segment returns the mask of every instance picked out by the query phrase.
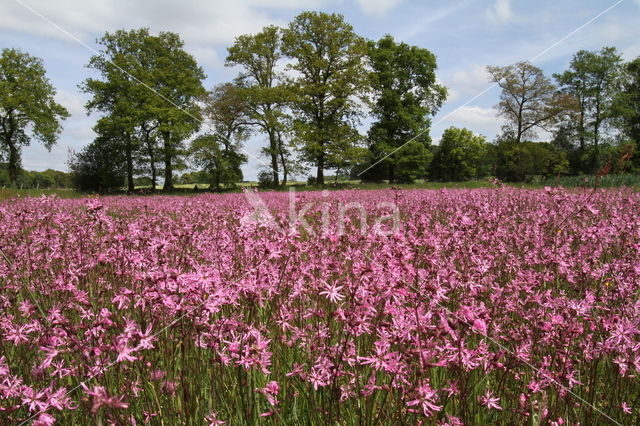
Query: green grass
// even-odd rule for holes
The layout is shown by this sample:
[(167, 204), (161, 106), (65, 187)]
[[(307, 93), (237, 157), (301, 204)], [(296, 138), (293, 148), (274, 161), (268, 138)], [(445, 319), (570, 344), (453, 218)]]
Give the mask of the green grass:
[[(564, 176), (557, 178), (552, 178), (539, 181), (539, 184), (543, 186), (585, 187), (594, 187), (596, 178), (591, 175), (584, 175), (582, 176)], [(599, 187), (619, 187), (623, 186), (635, 188), (640, 188), (640, 175), (636, 174), (609, 174), (601, 177), (598, 184)]]
[[(375, 190), (392, 188), (407, 189), (428, 189), (433, 190), (446, 189), (464, 189), (485, 188), (493, 186), (486, 180), (481, 180), (458, 182), (431, 182), (419, 180), (411, 184), (391, 184), (387, 182), (373, 183), (363, 183), (358, 180), (342, 180), (334, 181), (333, 178), (328, 178), (325, 186), (310, 185), (302, 181), (289, 181), (285, 187), (281, 186), (277, 188), (267, 188), (263, 190), (287, 191), (294, 186), (297, 191), (335, 190), (348, 189)], [(506, 184), (518, 188), (540, 189), (546, 186), (561, 186), (569, 188), (583, 187), (588, 188), (594, 188), (595, 176), (582, 175), (584, 176), (563, 176), (558, 178), (538, 179), (525, 183), (520, 182), (508, 183)], [(70, 189), (30, 189), (0, 188), (0, 201), (20, 197), (35, 197), (56, 195), (60, 198), (79, 198), (92, 195), (91, 193), (81, 192)], [(157, 194), (168, 195), (194, 195), (208, 190), (210, 184), (202, 183), (194, 184), (177, 184), (172, 192), (164, 192), (160, 185), (156, 192), (149, 192), (150, 186), (136, 186), (136, 195), (152, 195)], [(624, 186), (632, 188), (640, 189), (640, 175), (632, 174), (614, 174), (601, 177), (598, 186), (603, 188)], [(239, 182), (236, 187), (225, 189), (224, 192), (239, 192), (245, 188), (259, 188), (258, 181)], [(199, 191), (193, 191), (197, 185)], [(124, 188), (119, 194), (125, 194)]]
[(79, 198), (88, 196), (88, 193), (81, 192), (70, 189), (59, 188), (57, 189), (27, 189), (5, 188), (0, 188), (0, 201), (20, 197), (38, 197), (55, 195), (60, 198)]

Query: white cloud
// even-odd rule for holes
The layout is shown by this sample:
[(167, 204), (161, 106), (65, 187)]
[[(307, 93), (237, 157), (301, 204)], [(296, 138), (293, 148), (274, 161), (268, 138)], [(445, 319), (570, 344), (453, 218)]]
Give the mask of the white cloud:
[(512, 11), (510, 0), (496, 0), (492, 7), (487, 10), (486, 15), (489, 20), (496, 24), (501, 25), (513, 20), (514, 16), (513, 9)]
[(190, 54), (194, 56), (199, 65), (204, 65), (216, 68), (223, 67), (224, 63), (219, 56), (217, 51), (213, 48), (207, 47), (200, 45), (186, 45), (185, 48)]
[(629, 46), (622, 51), (622, 55), (624, 60), (629, 61), (633, 60), (638, 57), (640, 56), (640, 41)]
[(86, 111), (84, 107), (86, 99), (82, 97), (77, 94), (62, 90), (59, 90), (56, 94), (55, 99), (58, 103), (65, 107), (71, 115), (71, 117), (76, 118), (84, 117), (86, 115)]
[(405, 0), (356, 0), (356, 1), (362, 9), (366, 15), (382, 16), (389, 12)]
[(460, 97), (465, 96), (469, 97), (474, 96), (486, 89), (489, 85), (485, 65), (473, 64), (465, 69), (459, 70), (452, 73), (445, 83), (449, 90), (448, 101), (458, 100)]
[[(216, 2), (202, 2), (198, 0), (139, 0), (132, 2), (115, 2), (107, 0), (58, 0), (54, 2), (47, 0), (27, 0), (26, 4), (44, 17), (85, 42), (89, 42), (104, 32), (122, 28), (134, 28), (146, 26), (153, 31), (174, 31), (180, 33), (186, 41), (193, 43), (220, 45), (231, 43), (237, 35), (258, 32), (264, 25), (285, 23), (272, 18), (268, 11), (287, 9), (296, 10), (316, 7), (331, 0), (255, 0)], [(39, 16), (16, 1), (0, 2), (0, 29), (12, 30), (35, 35), (53, 37), (69, 40), (69, 37)]]
[(478, 106), (465, 106), (455, 110), (447, 115), (445, 119), (440, 119), (435, 121), (440, 121), (445, 126), (465, 127), (477, 133), (483, 134), (491, 137), (499, 132), (503, 124), (503, 120), (498, 116), (497, 111), (493, 108), (485, 108)]
[(398, 32), (398, 39), (405, 41), (410, 40), (422, 34), (430, 28), (431, 28), (431, 24), (444, 20), (453, 14), (465, 8), (469, 5), (469, 0), (465, 0), (457, 3), (450, 4), (449, 6), (434, 10), (426, 16), (416, 16), (416, 22), (413, 24), (408, 24)]

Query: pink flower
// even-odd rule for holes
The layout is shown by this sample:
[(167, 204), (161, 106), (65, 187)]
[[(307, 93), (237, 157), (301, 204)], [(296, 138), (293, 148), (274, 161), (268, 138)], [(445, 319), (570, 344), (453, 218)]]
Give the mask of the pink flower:
[(32, 426), (50, 426), (55, 424), (55, 418), (51, 415), (47, 413), (40, 413), (37, 418), (36, 418), (32, 424)]
[(487, 390), (484, 395), (484, 396), (479, 397), (480, 403), (488, 408), (494, 408), (492, 409), (502, 410), (502, 407), (498, 404), (500, 400), (498, 397), (494, 397), (492, 391), (488, 389)]
[(119, 343), (116, 349), (118, 353), (117, 357), (116, 362), (128, 361), (131, 362), (139, 359), (135, 356), (131, 355), (131, 354), (139, 349), (135, 348), (127, 347), (127, 343), (126, 340), (120, 343)]
[(125, 409), (130, 405), (122, 401), (122, 397), (110, 397), (107, 393), (106, 389), (101, 386), (95, 386), (90, 390), (83, 382), (81, 385), (84, 390), (86, 394), (92, 397), (92, 402), (91, 413), (95, 414), (101, 407), (105, 406), (111, 408), (121, 409)]
[(208, 426), (215, 426), (225, 424), (226, 422), (219, 419), (218, 420), (217, 414), (216, 412), (212, 412), (211, 414), (205, 417)]
[(483, 320), (479, 318), (475, 319), (472, 326), (473, 330), (483, 335), (487, 335), (487, 326), (484, 320)]
[(421, 386), (416, 389), (418, 396), (416, 399), (407, 402), (407, 406), (421, 406), (423, 414), (427, 417), (429, 417), (442, 409), (442, 406), (437, 405), (437, 391), (431, 388), (428, 382), (423, 382)]
[(321, 295), (323, 295), (327, 297), (331, 302), (335, 303), (343, 299), (345, 297), (338, 292), (343, 288), (342, 286), (332, 285), (325, 284), (326, 289), (318, 293)]

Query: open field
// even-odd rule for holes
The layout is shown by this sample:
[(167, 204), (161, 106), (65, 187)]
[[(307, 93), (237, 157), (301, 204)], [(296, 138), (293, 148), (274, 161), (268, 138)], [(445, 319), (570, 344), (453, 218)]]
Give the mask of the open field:
[(640, 420), (640, 195), (630, 190), (534, 190), (508, 188), (307, 192), (297, 194), (293, 214), (287, 192), (205, 194), (189, 197), (20, 198), (3, 201), (0, 210), (0, 424), (166, 424), (338, 424), (342, 425), (407, 424), (638, 424)]
[[(460, 182), (424, 182), (420, 181), (413, 184), (401, 184), (391, 185), (387, 183), (362, 183), (358, 180), (346, 181), (342, 180), (335, 183), (331, 182), (324, 186), (309, 185), (305, 182), (290, 182), (284, 187), (278, 187), (276, 191), (287, 191), (293, 187), (297, 191), (308, 191), (354, 189), (369, 190), (386, 189), (393, 187), (405, 189), (437, 189), (450, 188), (461, 189), (486, 188), (491, 187), (490, 183), (484, 180)], [(78, 198), (96, 195), (94, 194), (79, 192), (69, 189), (32, 189), (0, 188), (0, 201), (20, 197), (35, 197), (55, 195), (60, 198)], [(175, 185), (175, 190), (169, 195), (193, 195), (199, 192), (208, 192), (209, 185), (204, 183), (196, 184), (181, 184)], [(258, 189), (258, 182), (239, 182), (236, 188), (223, 189), (227, 192), (240, 192), (245, 189)], [(150, 186), (139, 186), (135, 189), (142, 195), (153, 195), (162, 194), (162, 186), (157, 186), (157, 193), (150, 192)], [(122, 194), (126, 193), (123, 187)], [(198, 191), (194, 190), (197, 185)]]

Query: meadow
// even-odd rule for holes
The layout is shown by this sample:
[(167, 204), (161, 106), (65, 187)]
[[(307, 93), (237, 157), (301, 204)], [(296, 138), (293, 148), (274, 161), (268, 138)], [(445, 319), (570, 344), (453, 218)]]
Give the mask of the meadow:
[(6, 199), (0, 205), (0, 424), (91, 424), (230, 425), (253, 424), (422, 425), (501, 424), (640, 424), (640, 193), (625, 189), (494, 188), (425, 190), (411, 189), (353, 190), (297, 193), (293, 210), (288, 192), (202, 194), (191, 197), (99, 197), (64, 199), (55, 196)]

